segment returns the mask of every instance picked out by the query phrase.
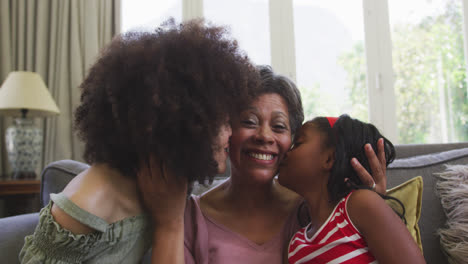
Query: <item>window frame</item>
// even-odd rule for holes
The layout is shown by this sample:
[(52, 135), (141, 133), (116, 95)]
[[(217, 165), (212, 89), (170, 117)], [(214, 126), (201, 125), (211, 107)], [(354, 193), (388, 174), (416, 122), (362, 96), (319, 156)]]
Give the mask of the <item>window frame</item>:
[[(395, 100), (393, 63), (392, 58), (392, 46), (388, 4), (388, 0), (363, 0), (363, 5), (366, 61), (367, 65), (367, 81), (369, 110), (369, 121), (374, 124), (394, 143), (398, 143), (398, 133)], [(296, 59), (295, 48), (293, 0), (269, 0), (271, 60), (271, 65), (275, 71), (288, 77), (296, 83)], [(203, 0), (182, 0), (182, 21), (203, 17)], [(462, 0), (464, 49), (465, 64), (468, 65), (468, 19), (468, 0)], [(465, 65), (465, 69), (468, 77), (468, 69)]]

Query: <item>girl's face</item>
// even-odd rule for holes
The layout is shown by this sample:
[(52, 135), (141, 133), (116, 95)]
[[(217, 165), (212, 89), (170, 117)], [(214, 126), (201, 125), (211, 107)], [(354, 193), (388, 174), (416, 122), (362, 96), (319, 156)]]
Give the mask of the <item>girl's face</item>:
[(220, 129), (217, 140), (216, 145), (214, 152), (214, 158), (215, 160), (218, 164), (218, 173), (222, 174), (223, 173), (225, 172), (227, 165), (226, 167), (226, 162), (228, 157), (229, 139), (230, 138), (232, 134), (232, 130), (230, 125), (227, 121)]
[(330, 168), (328, 162), (330, 152), (324, 150), (322, 143), (324, 139), (324, 135), (319, 132), (312, 123), (305, 123), (299, 130), (292, 148), (288, 153), (280, 166), (278, 179), (280, 184), (302, 195), (302, 189), (305, 188), (310, 189), (310, 186), (313, 186), (317, 184), (318, 176), (323, 175)]
[(261, 183), (271, 181), (276, 173), (279, 165), (290, 146), (291, 142), (291, 134), (288, 108), (285, 101), (279, 94), (269, 93), (260, 96), (245, 110), (233, 121), (233, 133), (231, 138), (230, 151), (230, 158), (232, 166), (232, 177), (244, 177), (245, 181)]

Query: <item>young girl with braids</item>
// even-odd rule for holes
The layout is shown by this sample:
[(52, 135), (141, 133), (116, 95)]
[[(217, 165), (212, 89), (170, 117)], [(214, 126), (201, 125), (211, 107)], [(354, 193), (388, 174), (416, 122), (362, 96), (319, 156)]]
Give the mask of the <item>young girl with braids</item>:
[[(318, 117), (305, 123), (300, 130), (290, 151), (280, 167), (279, 182), (304, 197), (307, 203), (311, 222), (293, 236), (288, 247), (288, 263), (425, 263), (420, 250), (401, 219), (385, 202), (381, 196), (361, 183), (349, 161), (354, 156), (370, 172), (364, 149), (371, 147), (376, 150), (378, 138), (383, 138), (375, 126), (350, 118), (347, 114), (336, 118)], [(387, 165), (392, 162), (395, 156), (395, 149), (391, 142), (384, 138), (384, 146)]]

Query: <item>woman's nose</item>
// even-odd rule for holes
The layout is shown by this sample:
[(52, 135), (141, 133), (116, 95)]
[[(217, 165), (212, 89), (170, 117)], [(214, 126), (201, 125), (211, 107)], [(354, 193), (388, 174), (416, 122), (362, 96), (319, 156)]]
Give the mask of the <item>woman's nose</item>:
[(274, 141), (273, 132), (269, 126), (263, 126), (259, 128), (259, 129), (255, 136), (256, 136), (255, 139), (257, 142), (264, 143), (273, 143)]

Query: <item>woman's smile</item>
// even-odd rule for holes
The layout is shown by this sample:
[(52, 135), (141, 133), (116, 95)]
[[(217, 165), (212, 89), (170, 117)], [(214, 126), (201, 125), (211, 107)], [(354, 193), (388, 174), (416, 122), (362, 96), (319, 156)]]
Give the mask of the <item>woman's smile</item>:
[(256, 181), (271, 180), (277, 172), (278, 166), (291, 144), (291, 135), (288, 109), (284, 100), (280, 95), (273, 93), (268, 93), (260, 96), (245, 110), (241, 112), (240, 116), (233, 122), (233, 133), (231, 139), (231, 147), (230, 158), (235, 168), (240, 168), (241, 174), (246, 176)]
[(261, 164), (267, 165), (276, 163), (278, 155), (275, 153), (270, 151), (266, 151), (251, 149), (252, 150), (248, 150), (244, 151), (244, 154), (248, 156), (252, 161), (257, 162)]

